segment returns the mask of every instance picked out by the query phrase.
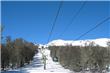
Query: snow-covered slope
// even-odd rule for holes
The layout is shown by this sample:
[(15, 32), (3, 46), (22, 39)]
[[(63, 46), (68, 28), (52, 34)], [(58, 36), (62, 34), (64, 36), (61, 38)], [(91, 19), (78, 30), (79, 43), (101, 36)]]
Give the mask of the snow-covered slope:
[[(46, 70), (44, 70), (42, 60), (42, 56), (41, 52), (40, 52), (34, 56), (34, 59), (30, 65), (28, 65), (21, 70), (23, 70), (26, 71), (22, 73), (46, 73), (44, 72), (49, 73), (72, 73), (72, 71), (68, 70), (69, 69), (65, 69), (57, 62), (53, 62), (52, 58), (50, 56), (50, 50), (46, 49), (45, 50), (47, 59), (46, 64), (47, 62), (46, 66)], [(74, 73), (75, 72), (73, 72), (73, 73)]]
[(53, 62), (52, 58), (50, 56), (50, 50), (46, 49), (45, 48), (45, 53), (47, 54), (45, 54), (47, 58), (46, 63), (46, 70), (44, 70), (44, 67), (42, 61), (42, 55), (40, 51), (36, 54), (35, 55), (33, 58), (33, 61), (28, 65), (27, 65), (24, 67), (18, 69), (12, 70), (1, 72), (2, 73), (46, 73), (44, 72), (49, 73), (75, 73), (73, 72), (68, 69), (63, 68), (58, 62)]
[(65, 40), (57, 39), (59, 40), (54, 40), (48, 43), (47, 46), (64, 46), (68, 45), (79, 46), (84, 46), (86, 42), (88, 45), (90, 42), (94, 42), (97, 46), (98, 45), (105, 47), (107, 46), (107, 42), (110, 41), (110, 38), (98, 38), (100, 39), (95, 39), (81, 40), (76, 40), (78, 41), (70, 40)]

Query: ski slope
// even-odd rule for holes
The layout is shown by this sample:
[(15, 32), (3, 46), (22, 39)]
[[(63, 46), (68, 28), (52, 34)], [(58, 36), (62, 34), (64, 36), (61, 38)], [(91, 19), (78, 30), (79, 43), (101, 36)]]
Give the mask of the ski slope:
[[(45, 49), (45, 53), (47, 57), (47, 61), (46, 70), (43, 69), (43, 64), (41, 58), (42, 60), (42, 54), (39, 52), (36, 54), (35, 55), (33, 58), (33, 61), (28, 65), (27, 65), (24, 67), (14, 70), (10, 70), (5, 72), (0, 72), (3, 73), (46, 73), (44, 72), (49, 73), (81, 73), (79, 72), (75, 72), (68, 70), (70, 69), (65, 69), (57, 62), (53, 62), (50, 56), (50, 51), (47, 49)], [(86, 73), (92, 73), (88, 71), (87, 71)], [(110, 72), (106, 72), (109, 73), (110, 73)]]
[(26, 73), (45, 73), (43, 72), (52, 73), (50, 72), (55, 73), (69, 73), (73, 72), (67, 69), (65, 69), (57, 62), (53, 62), (50, 56), (50, 51), (46, 49), (45, 51), (47, 56), (47, 61), (46, 70), (43, 69), (43, 64), (41, 58), (42, 60), (42, 54), (40, 52), (34, 56), (34, 58), (30, 65), (28, 65), (22, 68), (21, 71), (24, 71)]

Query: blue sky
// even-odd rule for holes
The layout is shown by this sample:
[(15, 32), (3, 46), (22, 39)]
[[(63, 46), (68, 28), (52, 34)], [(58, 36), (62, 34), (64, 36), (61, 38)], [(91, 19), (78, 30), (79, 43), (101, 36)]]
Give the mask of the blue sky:
[[(49, 34), (50, 31), (57, 12), (60, 1), (6, 1), (2, 2), (2, 23), (5, 27), (3, 34), (4, 37), (9, 36), (11, 36), (12, 39), (18, 38), (22, 38), (26, 40), (31, 42), (44, 44), (48, 42), (47, 41)], [(82, 34), (84, 33), (95, 26), (95, 25), (99, 23), (109, 16), (110, 16), (109, 2), (99, 1), (92, 1), (86, 2), (86, 4), (79, 14), (75, 19), (73, 23), (69, 27), (63, 35), (61, 37), (60, 35), (71, 20), (72, 18), (81, 6), (83, 2), (79, 1), (65, 1), (62, 6), (60, 12), (54, 29), (50, 40), (62, 39), (67, 40), (74, 40)], [(88, 39), (105, 38), (109, 38), (109, 26), (110, 20), (101, 25), (97, 28), (81, 38), (82, 39)]]

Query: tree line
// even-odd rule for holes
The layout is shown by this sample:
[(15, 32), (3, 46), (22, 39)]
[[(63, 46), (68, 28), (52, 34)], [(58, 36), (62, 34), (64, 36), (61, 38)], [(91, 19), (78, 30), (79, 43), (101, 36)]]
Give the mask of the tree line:
[(1, 69), (4, 70), (11, 69), (9, 68), (13, 69), (17, 68), (22, 67), (26, 64), (28, 64), (33, 60), (33, 56), (35, 55), (35, 53), (39, 52), (37, 50), (38, 48), (39, 47), (30, 42), (28, 42), (25, 40), (21, 38), (18, 38), (14, 40), (11, 40), (11, 37), (7, 36), (9, 37), (6, 37), (6, 42), (1, 44), (2, 48), (1, 46)]
[(107, 71), (110, 65), (110, 42), (106, 43), (108, 44), (108, 47), (102, 47), (98, 45), (94, 45), (94, 42), (92, 42), (88, 45), (85, 44), (85, 46), (74, 46), (70, 45), (64, 46), (51, 46), (49, 47), (52, 59), (54, 60), (58, 59), (57, 61), (65, 68), (72, 70), (76, 72), (80, 72), (85, 73), (87, 71), (89, 71), (93, 73), (98, 72), (98, 73), (102, 73), (103, 71)]

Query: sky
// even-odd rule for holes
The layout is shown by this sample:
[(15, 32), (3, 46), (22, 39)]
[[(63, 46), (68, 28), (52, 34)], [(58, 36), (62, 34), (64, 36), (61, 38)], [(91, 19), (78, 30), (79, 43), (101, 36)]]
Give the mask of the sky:
[[(46, 44), (49, 36), (49, 32), (51, 31), (52, 26), (55, 19), (56, 13), (57, 13), (60, 2), (61, 1), (2, 1), (1, 6), (1, 20), (3, 27), (4, 25), (3, 37), (10, 36), (11, 36), (12, 39), (21, 38), (34, 43), (42, 44)], [(102, 21), (106, 18), (110, 16), (110, 7), (109, 9), (110, 0), (109, 2), (105, 1), (87, 1), (85, 4), (85, 5), (77, 16), (72, 23), (68, 28), (63, 34), (62, 36), (60, 35), (71, 21), (73, 17), (80, 8), (84, 2), (85, 1), (64, 1), (59, 13), (56, 23), (51, 36), (50, 41), (59, 39), (68, 40), (74, 40), (84, 33), (86, 32)], [(110, 19), (95, 29), (84, 36), (80, 38), (81, 40), (90, 39), (105, 38), (109, 38), (110, 36), (109, 31), (110, 25), (109, 27)]]

